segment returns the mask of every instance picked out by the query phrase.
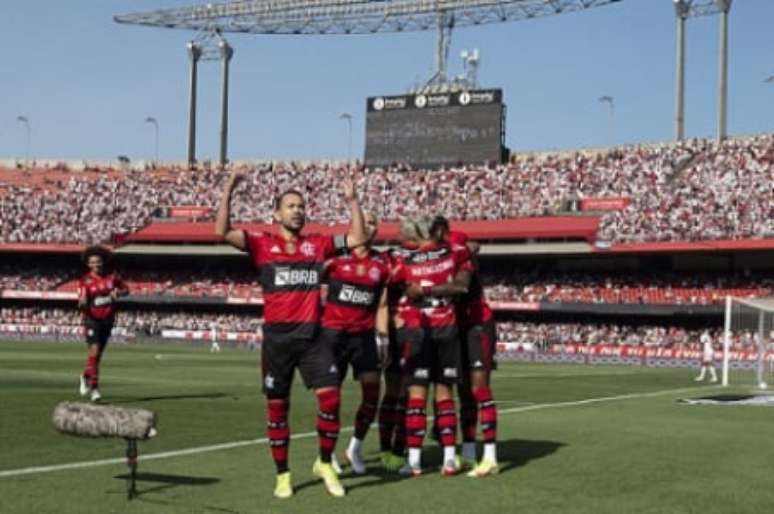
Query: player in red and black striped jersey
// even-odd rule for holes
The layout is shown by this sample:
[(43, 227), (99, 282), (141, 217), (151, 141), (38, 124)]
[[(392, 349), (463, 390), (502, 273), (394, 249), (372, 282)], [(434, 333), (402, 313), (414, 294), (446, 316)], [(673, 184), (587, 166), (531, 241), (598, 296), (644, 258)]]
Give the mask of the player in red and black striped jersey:
[(398, 336), (402, 351), (401, 359), (405, 383), (408, 387), (408, 398), (405, 422), (409, 452), (407, 465), (400, 471), (407, 474), (421, 475), (421, 448), (427, 424), (425, 408), (429, 383), (435, 384), (435, 402), (441, 442), (444, 450), (442, 475), (455, 475), (459, 470), (456, 458), (456, 438), (457, 420), (452, 391), (460, 376), (460, 346), (454, 297), (467, 292), (471, 272), (470, 253), (466, 247), (454, 246), (442, 240), (433, 239), (430, 234), (432, 219), (424, 215), (413, 221), (418, 237), (418, 247), (413, 249), (401, 248), (394, 253), (395, 262), (393, 281), (405, 285), (404, 296), (400, 299), (397, 309)]
[[(391, 282), (387, 285), (387, 299), (389, 318), (388, 324), (389, 330), (386, 364), (383, 369), (384, 383), (384, 394), (379, 405), (378, 419), (381, 459), (383, 467), (389, 471), (398, 471), (405, 463), (406, 434), (405, 427), (405, 415), (407, 396), (402, 374), (400, 349), (395, 325), (397, 313), (397, 306), (403, 294), (403, 285)], [(407, 248), (416, 246), (413, 233), (401, 235), (401, 245)], [(394, 268), (393, 249), (384, 254), (390, 261), (391, 269)]]
[[(463, 439), (462, 453), (463, 463), (474, 467), (467, 475), (473, 477), (483, 477), (498, 473), (499, 469), (497, 462), (496, 447), (497, 410), (493, 399), (490, 382), (491, 372), (496, 366), (494, 359), (496, 347), (496, 333), (493, 313), (484, 296), (477, 264), (475, 258), (480, 247), (470, 240), (464, 233), (450, 230), (449, 222), (443, 216), (436, 216), (433, 223), (433, 233), (436, 238), (448, 240), (450, 244), (468, 247), (472, 254), (475, 268), (471, 276), (470, 286), (467, 293), (459, 298), (458, 307), (462, 348), (462, 358), (463, 376), (458, 388), (461, 407), (460, 417)], [(479, 419), (483, 436), (484, 452), (481, 460), (476, 464), (476, 442), (477, 421)]]
[(278, 234), (256, 233), (232, 229), (230, 225), (230, 203), (233, 190), (246, 177), (243, 169), (235, 169), (228, 180), (217, 215), (215, 232), (228, 243), (237, 248), (248, 252), (259, 273), (264, 296), (264, 336), (262, 346), (263, 390), (267, 399), (268, 414), (267, 431), (278, 474), (274, 495), (285, 499), (293, 495), (288, 462), (288, 447), (290, 435), (288, 424), (289, 397), (294, 372), (297, 367), (306, 386), (314, 390), (318, 403), (317, 429), (319, 437), (320, 455), (313, 468), (314, 474), (323, 479), (329, 494), (343, 497), (345, 493), (331, 464), (332, 457), (339, 431), (340, 379), (335, 357), (331, 348), (317, 341), (321, 317), (321, 275), (323, 264), (340, 249), (358, 247), (366, 241), (363, 215), (357, 199), (353, 178), (344, 179), (344, 196), (349, 205), (352, 219), (349, 233), (345, 236), (302, 235), (306, 219), (306, 205), (301, 193), (295, 190), (285, 191), (275, 201), (274, 219), (279, 226)]
[(377, 233), (378, 223), (375, 214), (368, 212), (364, 215), (367, 240), (365, 245), (355, 248), (348, 254), (335, 257), (326, 263), (324, 274), (328, 287), (327, 297), (322, 318), (321, 342), (333, 347), (343, 382), (350, 365), (354, 376), (361, 384), (361, 401), (355, 417), (354, 432), (345, 453), (354, 473), (362, 475), (366, 471), (362, 456), (362, 443), (376, 415), (380, 389), (380, 370), (386, 361), (388, 336), (388, 310), (386, 285), (390, 275), (389, 257), (373, 250), (371, 246)]
[(99, 389), (99, 366), (114, 324), (115, 312), (114, 301), (119, 297), (128, 294), (128, 288), (116, 272), (107, 270), (113, 254), (106, 248), (101, 246), (93, 246), (86, 249), (82, 256), (82, 261), (89, 271), (78, 281), (78, 306), (82, 313), (88, 351), (86, 366), (80, 377), (79, 393), (83, 396), (90, 395), (91, 401), (98, 401), (102, 398)]

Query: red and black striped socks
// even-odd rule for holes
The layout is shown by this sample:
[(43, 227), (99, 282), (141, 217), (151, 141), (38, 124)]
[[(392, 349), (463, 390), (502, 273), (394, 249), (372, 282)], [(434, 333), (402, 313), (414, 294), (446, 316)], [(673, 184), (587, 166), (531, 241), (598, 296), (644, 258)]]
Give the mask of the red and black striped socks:
[(340, 429), (339, 411), (340, 407), (340, 391), (337, 389), (325, 389), (316, 393), (318, 403), (317, 428), (319, 440), (320, 456), (321, 461), (329, 463), (336, 444)]
[(287, 419), (288, 419), (289, 401), (286, 399), (267, 399), (267, 406), (268, 410), (267, 431), (272, 456), (276, 465), (278, 474), (289, 471), (288, 462), (288, 454), (290, 435), (290, 431)]

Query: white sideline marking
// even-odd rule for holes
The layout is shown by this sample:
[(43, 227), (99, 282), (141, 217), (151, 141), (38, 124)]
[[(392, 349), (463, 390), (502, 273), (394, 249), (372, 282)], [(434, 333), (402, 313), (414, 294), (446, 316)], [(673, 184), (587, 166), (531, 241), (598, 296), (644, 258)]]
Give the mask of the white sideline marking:
[[(688, 391), (716, 389), (723, 386), (694, 386), (694, 387), (666, 390), (644, 393), (635, 393), (623, 395), (602, 397), (573, 401), (528, 405), (499, 410), (497, 414), (509, 414), (528, 411), (584, 405), (614, 401), (665, 395)], [(260, 438), (232, 442), (157, 453), (139, 456), (138, 461), (147, 461), (231, 449), (246, 446), (266, 444), (269, 438)], [(33, 467), (0, 471), (0, 478), (67, 470), (125, 463), (125, 458), (114, 458), (46, 466)], [(316, 431), (291, 435), (291, 440), (308, 438), (318, 436)], [(353, 431), (353, 427), (346, 427), (341, 429), (342, 433)]]

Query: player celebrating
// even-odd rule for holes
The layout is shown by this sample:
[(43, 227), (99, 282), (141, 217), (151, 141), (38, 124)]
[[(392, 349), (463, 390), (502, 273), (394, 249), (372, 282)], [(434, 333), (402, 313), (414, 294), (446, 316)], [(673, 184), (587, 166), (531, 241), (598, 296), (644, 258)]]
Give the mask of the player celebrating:
[(305, 202), (301, 193), (294, 190), (285, 191), (275, 201), (274, 219), (279, 225), (279, 234), (257, 233), (232, 229), (230, 225), (230, 205), (232, 193), (245, 175), (244, 169), (235, 169), (228, 180), (217, 214), (215, 232), (235, 248), (248, 251), (255, 266), (259, 268), (264, 297), (264, 321), (262, 351), (263, 386), (268, 410), (267, 432), (278, 475), (274, 495), (279, 498), (290, 498), (293, 492), (288, 461), (288, 447), (290, 435), (288, 424), (289, 399), (294, 371), (298, 368), (307, 388), (314, 389), (318, 404), (317, 428), (319, 437), (320, 457), (314, 462), (313, 473), (324, 481), (327, 490), (332, 496), (342, 497), (346, 493), (330, 463), (339, 431), (340, 379), (333, 351), (329, 346), (317, 343), (320, 319), (320, 274), (323, 263), (339, 249), (357, 247), (365, 242), (363, 215), (356, 196), (353, 180), (348, 177), (344, 184), (344, 195), (351, 212), (351, 226), (348, 235), (335, 237), (301, 234), (306, 220)]
[(408, 387), (408, 396), (405, 422), (409, 452), (408, 461), (400, 473), (417, 476), (421, 474), (421, 448), (427, 425), (426, 410), (427, 389), (430, 383), (435, 383), (435, 404), (443, 453), (442, 475), (447, 476), (458, 474), (459, 468), (456, 458), (456, 440), (457, 418), (451, 389), (460, 376), (460, 349), (453, 297), (466, 293), (472, 271), (468, 249), (460, 247), (454, 248), (445, 242), (432, 239), (430, 234), (432, 219), (425, 215), (413, 221), (418, 237), (418, 247), (414, 249), (402, 248), (395, 252), (395, 267), (393, 281), (406, 284), (405, 293), (398, 306), (396, 325), (401, 348), (404, 379)]
[(353, 436), (345, 452), (355, 474), (363, 474), (366, 470), (362, 455), (362, 443), (375, 416), (379, 400), (380, 378), (379, 370), (386, 361), (388, 338), (388, 317), (386, 285), (390, 271), (387, 257), (372, 250), (371, 246), (377, 233), (377, 217), (369, 212), (364, 215), (367, 241), (363, 246), (356, 247), (347, 255), (336, 257), (326, 263), (324, 274), (327, 280), (328, 292), (322, 319), (321, 343), (333, 347), (342, 381), (346, 376), (348, 365), (352, 366), (355, 379), (360, 381), (362, 397), (355, 419)]
[(700, 342), (702, 345), (702, 357), (700, 373), (695, 379), (695, 381), (703, 381), (707, 370), (710, 374), (710, 381), (714, 383), (718, 381), (714, 361), (714, 350), (712, 342), (712, 338), (708, 330), (705, 330), (700, 337)]
[(83, 252), (82, 260), (88, 271), (78, 282), (78, 306), (82, 313), (88, 351), (86, 366), (80, 377), (80, 396), (90, 395), (91, 401), (97, 402), (102, 398), (99, 389), (99, 367), (114, 324), (115, 315), (114, 300), (128, 294), (128, 289), (117, 273), (113, 271), (108, 273), (107, 269), (111, 262), (112, 252), (103, 246), (90, 246)]
[[(499, 470), (496, 453), (497, 411), (493, 399), (490, 383), (491, 372), (495, 365), (494, 359), (496, 335), (493, 313), (484, 296), (477, 266), (472, 274), (468, 293), (458, 300), (458, 316), (461, 321), (460, 326), (462, 349), (462, 364), (463, 376), (458, 389), (461, 404), (460, 421), (463, 437), (462, 455), (463, 463), (467, 465), (475, 464), (474, 468), (468, 473), (469, 477), (484, 477), (497, 474)], [(466, 246), (474, 256), (478, 253), (479, 247), (475, 242), (470, 242), (464, 233), (457, 231), (451, 231), (448, 220), (442, 216), (436, 216), (433, 223), (433, 237), (446, 240), (453, 245)], [(477, 418), (479, 418), (484, 439), (484, 452), (482, 460), (476, 464), (476, 432)]]

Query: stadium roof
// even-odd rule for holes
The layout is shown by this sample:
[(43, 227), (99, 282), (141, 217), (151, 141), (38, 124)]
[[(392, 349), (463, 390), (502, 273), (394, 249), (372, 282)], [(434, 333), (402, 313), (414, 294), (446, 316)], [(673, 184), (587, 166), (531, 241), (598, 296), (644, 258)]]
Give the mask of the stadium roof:
[(485, 24), (536, 18), (583, 10), (618, 2), (622, 0), (242, 0), (128, 14), (115, 16), (114, 20), (120, 23), (192, 30), (196, 31), (271, 34), (346, 34), (434, 30), (441, 23), (449, 27)]

